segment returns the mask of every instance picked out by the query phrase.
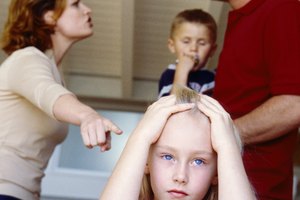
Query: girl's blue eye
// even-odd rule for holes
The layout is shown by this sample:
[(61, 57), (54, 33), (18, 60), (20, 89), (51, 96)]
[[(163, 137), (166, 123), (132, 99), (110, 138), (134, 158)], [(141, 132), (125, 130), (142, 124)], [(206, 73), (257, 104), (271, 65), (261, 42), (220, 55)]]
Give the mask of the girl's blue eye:
[(199, 159), (195, 159), (194, 162), (196, 165), (200, 165), (203, 164), (203, 160)]
[(172, 160), (173, 157), (170, 155), (163, 155), (163, 157), (162, 155), (163, 159), (168, 160)]

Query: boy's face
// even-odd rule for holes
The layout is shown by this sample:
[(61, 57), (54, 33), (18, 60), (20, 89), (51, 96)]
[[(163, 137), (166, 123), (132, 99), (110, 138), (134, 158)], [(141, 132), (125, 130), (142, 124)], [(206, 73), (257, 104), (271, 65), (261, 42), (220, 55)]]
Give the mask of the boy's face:
[(198, 57), (200, 61), (199, 65), (194, 66), (193, 71), (198, 70), (205, 66), (206, 62), (207, 62), (208, 58), (212, 56), (216, 48), (216, 46), (212, 40), (211, 42), (210, 30), (204, 25), (198, 23), (194, 23), (184, 22), (177, 27), (173, 34), (173, 37), (169, 39), (168, 44), (170, 51), (176, 55), (179, 60), (185, 55), (189, 55), (189, 56), (193, 55)]
[(151, 186), (155, 196), (155, 200), (182, 199), (196, 200), (203, 199), (211, 185), (217, 182), (216, 173), (216, 155), (211, 146), (210, 131), (210, 125), (208, 120), (204, 115), (199, 112), (195, 113), (181, 112), (170, 117), (158, 141), (151, 148), (149, 155), (147, 169), (149, 173), (151, 181)]

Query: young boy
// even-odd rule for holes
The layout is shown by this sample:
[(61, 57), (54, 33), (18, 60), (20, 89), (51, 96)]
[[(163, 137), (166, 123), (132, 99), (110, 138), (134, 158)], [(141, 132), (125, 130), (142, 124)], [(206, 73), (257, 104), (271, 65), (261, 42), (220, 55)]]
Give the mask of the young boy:
[(173, 93), (172, 89), (174, 84), (187, 86), (199, 93), (203, 93), (208, 95), (212, 95), (212, 90), (214, 87), (214, 81), (215, 73), (202, 68), (206, 65), (208, 60), (214, 53), (216, 49), (217, 26), (215, 21), (210, 14), (200, 9), (192, 9), (190, 10), (185, 10), (179, 13), (172, 22), (168, 44), (169, 50), (177, 56), (176, 64), (170, 64), (161, 76), (159, 83), (159, 98)]

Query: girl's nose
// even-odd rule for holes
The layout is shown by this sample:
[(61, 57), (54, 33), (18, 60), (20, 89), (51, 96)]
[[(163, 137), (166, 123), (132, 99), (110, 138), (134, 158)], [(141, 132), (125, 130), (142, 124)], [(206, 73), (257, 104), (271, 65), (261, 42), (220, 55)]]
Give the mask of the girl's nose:
[(181, 164), (177, 163), (179, 164), (174, 168), (173, 181), (178, 183), (181, 184), (187, 184), (188, 182), (188, 169), (186, 165), (185, 164)]

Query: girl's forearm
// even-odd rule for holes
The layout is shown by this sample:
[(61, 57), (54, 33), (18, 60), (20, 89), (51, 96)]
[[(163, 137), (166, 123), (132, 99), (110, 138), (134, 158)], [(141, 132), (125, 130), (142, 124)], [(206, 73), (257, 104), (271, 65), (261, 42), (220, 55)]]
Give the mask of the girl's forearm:
[(242, 199), (247, 200), (252, 200), (256, 199), (255, 194), (246, 174), (240, 152), (238, 148), (235, 148), (230, 150), (222, 150), (218, 155), (218, 169), (219, 191), (219, 196), (223, 199), (234, 200), (238, 200)]
[(129, 138), (127, 143), (122, 153), (120, 158), (117, 163), (109, 180), (101, 195), (100, 200), (129, 200), (138, 199), (139, 194), (145, 167), (149, 150), (150, 145), (143, 138), (138, 136), (137, 134), (133, 133)]

